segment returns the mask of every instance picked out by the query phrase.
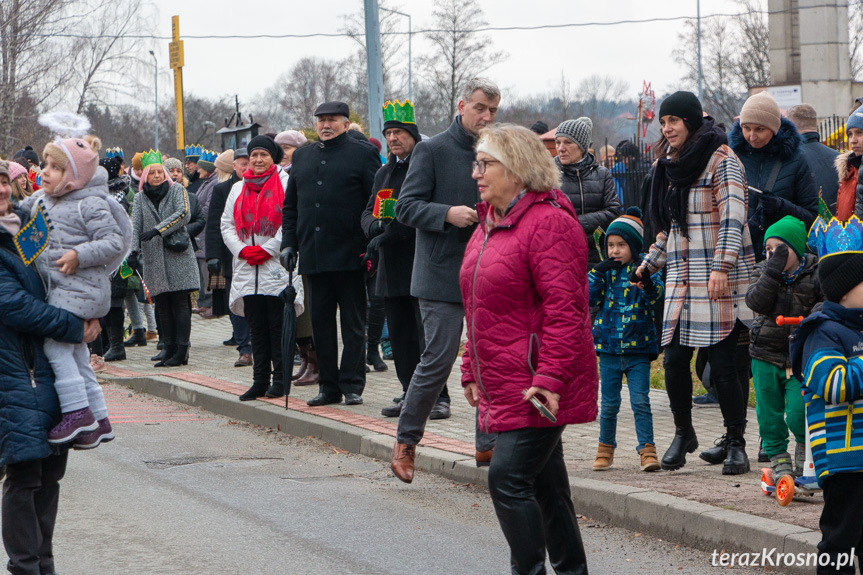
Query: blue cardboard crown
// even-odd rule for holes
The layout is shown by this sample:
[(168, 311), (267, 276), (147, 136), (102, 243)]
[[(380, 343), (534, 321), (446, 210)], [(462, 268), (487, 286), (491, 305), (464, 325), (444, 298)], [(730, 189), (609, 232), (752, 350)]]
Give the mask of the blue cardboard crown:
[(215, 152), (210, 150), (203, 149), (200, 154), (199, 161), (214, 162), (218, 155), (219, 154)]
[(186, 145), (185, 148), (185, 156), (201, 156), (203, 149), (201, 145)]
[(124, 159), (123, 149), (119, 147), (112, 148), (106, 148), (106, 158), (110, 158), (118, 156), (122, 159)]
[(811, 227), (807, 242), (810, 248), (818, 254), (819, 258), (827, 257), (838, 253), (863, 252), (863, 222), (853, 214), (847, 221), (840, 221), (831, 215), (830, 220), (825, 220), (823, 215), (819, 215)]

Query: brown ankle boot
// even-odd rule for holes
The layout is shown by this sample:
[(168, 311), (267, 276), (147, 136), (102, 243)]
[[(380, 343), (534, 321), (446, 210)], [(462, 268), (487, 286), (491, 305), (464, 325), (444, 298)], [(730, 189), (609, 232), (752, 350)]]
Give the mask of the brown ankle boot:
[(641, 463), (641, 470), (648, 472), (656, 471), (660, 469), (660, 465), (657, 458), (655, 446), (653, 444), (647, 443), (644, 448), (639, 451)]
[(406, 483), (411, 483), (414, 476), (415, 464), (416, 446), (395, 442), (393, 450), (393, 454), (391, 464), (391, 468), (397, 478)]
[(608, 444), (599, 443), (595, 460), (593, 464), (593, 471), (599, 471), (606, 470), (613, 464), (614, 451), (614, 447)]
[(298, 367), (296, 371), (292, 375), (292, 381), (298, 380), (306, 372), (308, 365), (308, 351), (310, 347), (309, 345), (303, 345), (298, 347), (301, 358), (301, 363)]
[(312, 349), (307, 349), (307, 366), (306, 370), (294, 383), (293, 385), (302, 386), (319, 384), (319, 372), (316, 351)]

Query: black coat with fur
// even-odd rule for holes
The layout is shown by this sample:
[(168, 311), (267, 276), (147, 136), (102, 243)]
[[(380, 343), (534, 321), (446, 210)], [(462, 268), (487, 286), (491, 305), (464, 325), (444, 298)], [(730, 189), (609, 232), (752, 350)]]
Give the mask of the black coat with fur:
[[(764, 230), (777, 221), (787, 215), (800, 219), (808, 229), (817, 216), (818, 191), (810, 169), (801, 149), (803, 141), (794, 124), (782, 117), (780, 130), (763, 148), (755, 149), (744, 139), (741, 124), (737, 121), (728, 136), (729, 145), (744, 165), (747, 185), (779, 198), (781, 202), (779, 210), (771, 213), (764, 209), (763, 230), (753, 222), (759, 202), (758, 193), (749, 193), (749, 212), (750, 232), (756, 259), (760, 261), (764, 258), (763, 254)], [(771, 190), (766, 189), (772, 168), (777, 160), (782, 163), (775, 183)]]

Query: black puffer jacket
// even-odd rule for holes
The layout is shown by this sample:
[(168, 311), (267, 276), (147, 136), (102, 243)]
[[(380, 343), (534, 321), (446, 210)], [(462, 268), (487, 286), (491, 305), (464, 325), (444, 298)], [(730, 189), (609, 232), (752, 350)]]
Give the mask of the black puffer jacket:
[(608, 225), (623, 212), (611, 172), (605, 167), (597, 163), (593, 155), (588, 152), (582, 161), (573, 165), (561, 165), (559, 158), (554, 159), (561, 172), (561, 189), (573, 204), (580, 224), (586, 234), (589, 248), (588, 257), (588, 270), (601, 260), (593, 237), (594, 231), (598, 228), (607, 229)]
[[(747, 185), (780, 198), (781, 202), (779, 210), (774, 213), (764, 213), (763, 221), (756, 223), (756, 210), (760, 207), (757, 193), (749, 193), (749, 210), (748, 215), (754, 252), (757, 262), (763, 259), (763, 237), (765, 229), (788, 214), (801, 220), (808, 229), (817, 217), (818, 191), (807, 161), (802, 152), (802, 139), (795, 126), (787, 118), (782, 118), (779, 132), (763, 147), (755, 150), (745, 139), (738, 120), (727, 137), (729, 145), (743, 163)], [(771, 171), (777, 159), (782, 164), (772, 190), (766, 190)]]
[(789, 338), (796, 326), (777, 326), (776, 317), (780, 315), (787, 317), (808, 316), (815, 305), (824, 300), (817, 275), (818, 257), (807, 253), (804, 267), (794, 284), (788, 286), (782, 281), (763, 273), (766, 266), (766, 261), (761, 262), (754, 268), (746, 297), (747, 306), (757, 314), (750, 330), (750, 356), (781, 367), (790, 367), (789, 350)]

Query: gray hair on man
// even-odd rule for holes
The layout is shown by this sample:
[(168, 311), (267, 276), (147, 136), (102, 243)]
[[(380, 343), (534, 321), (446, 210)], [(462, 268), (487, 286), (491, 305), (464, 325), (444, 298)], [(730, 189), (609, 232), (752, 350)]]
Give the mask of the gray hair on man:
[(500, 99), (501, 93), (496, 84), (485, 78), (477, 77), (478, 78), (473, 78), (467, 82), (462, 90), (461, 100), (465, 102), (469, 102), (472, 96), (477, 90), (481, 90), (489, 100)]
[(789, 108), (786, 113), (789, 120), (795, 124), (799, 132), (809, 132), (818, 130), (816, 110), (810, 104), (800, 104)]

